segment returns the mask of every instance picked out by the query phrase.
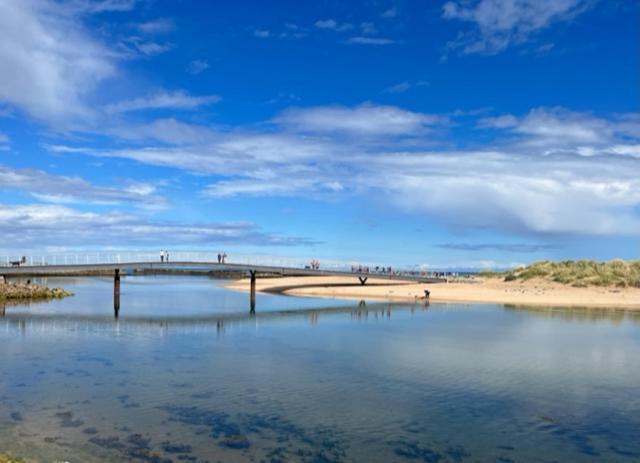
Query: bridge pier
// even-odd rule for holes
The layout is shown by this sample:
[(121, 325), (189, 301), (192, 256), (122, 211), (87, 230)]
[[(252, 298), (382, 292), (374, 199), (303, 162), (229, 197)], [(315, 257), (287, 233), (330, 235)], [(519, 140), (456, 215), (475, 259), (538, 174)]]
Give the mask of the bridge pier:
[(255, 313), (255, 309), (256, 303), (255, 299), (256, 297), (256, 272), (255, 270), (251, 270), (249, 271), (250, 275), (250, 313)]
[(115, 269), (114, 276), (114, 315), (117, 319), (119, 315), (120, 305), (120, 269)]
[(367, 281), (368, 277), (358, 277), (359, 281), (360, 281), (361, 285), (365, 285), (365, 284)]

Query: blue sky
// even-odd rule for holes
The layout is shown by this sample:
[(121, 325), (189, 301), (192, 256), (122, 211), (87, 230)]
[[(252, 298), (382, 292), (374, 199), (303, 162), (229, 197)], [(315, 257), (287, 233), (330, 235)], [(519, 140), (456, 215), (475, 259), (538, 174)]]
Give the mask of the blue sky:
[(386, 1), (337, 2), (257, 1), (212, 2), (145, 0), (7, 0), (0, 2), (0, 254), (87, 249), (195, 249), (356, 262), (466, 268), (501, 267), (542, 259), (637, 258), (640, 250), (640, 75), (638, 30), (640, 7), (633, 1), (560, 0)]

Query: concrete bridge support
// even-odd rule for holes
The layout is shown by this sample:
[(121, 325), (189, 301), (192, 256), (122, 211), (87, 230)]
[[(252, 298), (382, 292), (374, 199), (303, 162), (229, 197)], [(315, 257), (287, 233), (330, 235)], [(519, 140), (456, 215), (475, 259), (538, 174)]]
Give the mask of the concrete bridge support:
[(250, 270), (250, 313), (255, 313), (256, 300), (256, 271), (254, 270)]
[(120, 269), (115, 269), (114, 276), (114, 315), (117, 319), (119, 315), (120, 305)]

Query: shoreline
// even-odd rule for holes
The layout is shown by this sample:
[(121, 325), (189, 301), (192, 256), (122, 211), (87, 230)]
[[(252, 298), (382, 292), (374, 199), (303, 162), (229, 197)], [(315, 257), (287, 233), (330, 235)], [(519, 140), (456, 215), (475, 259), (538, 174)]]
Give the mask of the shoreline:
[[(355, 274), (353, 277), (319, 277), (313, 276), (295, 277), (257, 278), (256, 287), (257, 292), (282, 294), (295, 296), (360, 300), (370, 299), (385, 301), (410, 302), (424, 301), (424, 289), (430, 290), (430, 302), (453, 303), (487, 303), (536, 306), (599, 308), (611, 310), (621, 310), (640, 311), (640, 288), (625, 288), (592, 286), (580, 288), (542, 280), (537, 280), (506, 282), (498, 278), (485, 278), (477, 277), (452, 281), (447, 283), (419, 283), (404, 281), (391, 281), (370, 277), (366, 285), (360, 285)], [(224, 285), (226, 289), (249, 292), (249, 279), (240, 279)]]

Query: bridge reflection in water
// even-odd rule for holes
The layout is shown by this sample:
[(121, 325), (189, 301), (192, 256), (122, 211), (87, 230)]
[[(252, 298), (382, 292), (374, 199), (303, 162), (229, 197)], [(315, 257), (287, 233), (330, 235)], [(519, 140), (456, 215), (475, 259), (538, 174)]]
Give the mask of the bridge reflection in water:
[(68, 330), (79, 331), (101, 330), (112, 328), (118, 330), (142, 331), (156, 328), (166, 331), (173, 330), (184, 332), (208, 331), (214, 329), (219, 335), (227, 329), (242, 325), (305, 319), (315, 326), (325, 317), (340, 315), (349, 315), (352, 320), (359, 321), (391, 319), (393, 312), (411, 312), (429, 310), (429, 304), (394, 304), (382, 302), (368, 303), (364, 301), (354, 302), (354, 306), (346, 306), (304, 309), (295, 309), (272, 311), (262, 313), (250, 312), (214, 313), (210, 315), (166, 317), (136, 316), (119, 317), (119, 313), (114, 312), (115, 317), (108, 314), (54, 314), (32, 313), (24, 311), (12, 313), (11, 307), (0, 306), (0, 328), (18, 328), (25, 333), (44, 333), (57, 330), (68, 332)]

